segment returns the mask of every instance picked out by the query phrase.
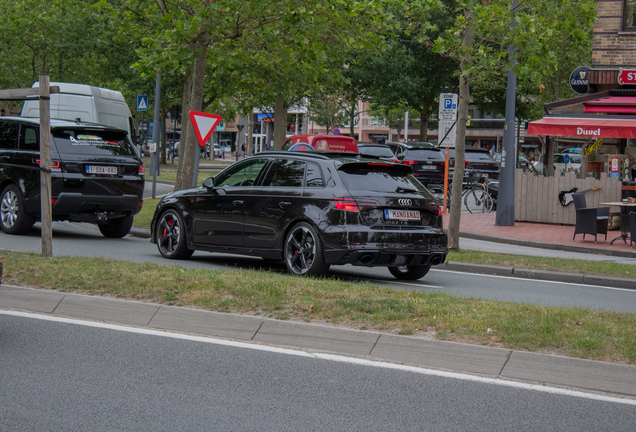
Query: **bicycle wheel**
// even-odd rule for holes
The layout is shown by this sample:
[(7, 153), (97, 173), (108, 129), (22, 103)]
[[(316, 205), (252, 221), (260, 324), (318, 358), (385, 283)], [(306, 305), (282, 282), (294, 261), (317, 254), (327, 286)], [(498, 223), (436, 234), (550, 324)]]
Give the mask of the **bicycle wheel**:
[(467, 191), (464, 197), (464, 205), (470, 213), (488, 213), (492, 211), (493, 201), (491, 196), (487, 192), (482, 189), (471, 189)]
[[(443, 204), (444, 190), (443, 186), (432, 186), (428, 188), (430, 193), (437, 199), (441, 207)], [(447, 202), (447, 207), (450, 207), (450, 187), (448, 191)]]

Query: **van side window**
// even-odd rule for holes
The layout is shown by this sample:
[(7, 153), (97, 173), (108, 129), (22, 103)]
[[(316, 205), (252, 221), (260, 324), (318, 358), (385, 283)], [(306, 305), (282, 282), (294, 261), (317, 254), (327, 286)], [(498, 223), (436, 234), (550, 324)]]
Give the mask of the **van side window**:
[(17, 147), (18, 125), (12, 122), (0, 122), (0, 149), (11, 150), (11, 149), (15, 150)]
[(23, 125), (22, 124), (20, 132), (19, 144), (18, 148), (21, 150), (40, 151), (39, 142), (38, 131), (35, 127)]

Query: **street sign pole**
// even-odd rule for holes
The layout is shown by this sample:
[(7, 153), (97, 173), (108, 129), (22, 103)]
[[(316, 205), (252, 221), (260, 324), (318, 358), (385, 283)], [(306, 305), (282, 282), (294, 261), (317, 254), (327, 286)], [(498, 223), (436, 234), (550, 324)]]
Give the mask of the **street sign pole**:
[(160, 101), (161, 69), (158, 69), (157, 74), (155, 89), (154, 114), (152, 142), (155, 147), (155, 152), (151, 153), (153, 181), (152, 190), (152, 198), (155, 199), (156, 187), (156, 177), (159, 171), (159, 153), (156, 148), (161, 146), (159, 145), (160, 137)]
[(456, 139), (457, 107), (458, 95), (453, 93), (441, 93), (439, 97), (439, 115), (438, 138), (443, 134), (443, 138), (439, 141), (438, 146), (446, 147), (444, 179), (443, 214), (447, 213), (448, 182), (450, 159), (450, 148), (455, 147)]

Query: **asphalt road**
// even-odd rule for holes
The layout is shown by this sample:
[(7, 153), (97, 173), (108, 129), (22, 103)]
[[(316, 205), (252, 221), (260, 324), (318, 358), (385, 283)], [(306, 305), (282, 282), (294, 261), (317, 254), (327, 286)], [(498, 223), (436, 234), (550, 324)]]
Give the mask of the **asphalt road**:
[[(636, 313), (636, 290), (628, 290), (579, 284), (544, 281), (437, 270), (432, 270), (421, 280), (407, 283), (398, 281), (385, 269), (348, 266), (333, 266), (328, 274), (345, 280), (366, 281), (381, 286), (429, 292), (444, 292), (460, 296), (553, 306), (563, 306)], [(176, 265), (189, 268), (204, 268), (216, 270), (253, 269), (285, 271), (283, 264), (271, 265), (258, 258), (202, 252), (197, 252), (187, 261), (173, 261), (162, 258), (154, 245), (146, 239), (128, 236), (123, 239), (107, 239), (101, 235), (95, 225), (64, 222), (53, 222), (53, 255), (103, 257), (134, 262), (149, 262), (165, 265)], [(10, 236), (0, 231), (0, 249), (40, 253), (41, 242), (38, 223), (27, 236)]]
[(632, 431), (636, 420), (633, 402), (613, 399), (598, 400), (574, 393), (560, 394), (475, 381), (466, 376), (451, 377), (428, 375), (424, 372), (378, 364), (363, 365), (304, 353), (228, 342), (220, 344), (211, 339), (204, 341), (184, 336), (134, 333), (139, 330), (112, 326), (104, 328), (0, 314), (0, 431), (161, 431), (192, 430), (291, 431), (375, 431), (386, 430), (449, 431), (502, 430), (581, 431)]

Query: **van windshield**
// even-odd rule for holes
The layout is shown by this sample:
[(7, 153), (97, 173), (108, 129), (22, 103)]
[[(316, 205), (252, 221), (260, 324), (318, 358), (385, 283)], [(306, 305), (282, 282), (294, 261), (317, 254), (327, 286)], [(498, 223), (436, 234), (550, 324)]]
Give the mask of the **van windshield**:
[(53, 140), (57, 149), (60, 154), (76, 154), (80, 153), (84, 155), (97, 156), (136, 156), (136, 153), (125, 132), (100, 130), (78, 129), (56, 129), (52, 131)]

